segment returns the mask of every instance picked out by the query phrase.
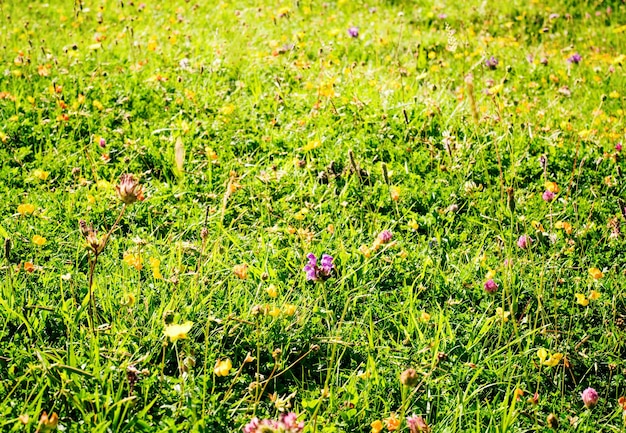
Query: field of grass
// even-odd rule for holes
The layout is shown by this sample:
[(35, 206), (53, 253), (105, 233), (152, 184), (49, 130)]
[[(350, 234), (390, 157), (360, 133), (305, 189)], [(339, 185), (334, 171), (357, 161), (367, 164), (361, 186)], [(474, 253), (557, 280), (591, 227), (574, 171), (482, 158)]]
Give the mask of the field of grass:
[(621, 0), (602, 2), (515, 0), (505, 2), (408, 0), (178, 1), (89, 0), (36, 2), (0, 0), (0, 260), (0, 431), (5, 432), (413, 432), (622, 432), (626, 427), (626, 239), (620, 228), (626, 222), (624, 142), (626, 146), (626, 4)]

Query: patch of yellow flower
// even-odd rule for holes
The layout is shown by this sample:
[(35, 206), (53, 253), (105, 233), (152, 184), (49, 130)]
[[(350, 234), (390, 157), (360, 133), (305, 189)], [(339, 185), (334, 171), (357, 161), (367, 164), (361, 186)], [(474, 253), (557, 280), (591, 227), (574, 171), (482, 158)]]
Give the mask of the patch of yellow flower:
[(151, 257), (149, 260), (151, 268), (153, 273), (153, 277), (156, 279), (163, 279), (163, 277), (160, 271), (160, 265), (161, 261), (157, 258)]
[(39, 235), (34, 235), (32, 239), (32, 241), (35, 245), (39, 246), (43, 246), (47, 241), (47, 239), (46, 238)]
[(540, 348), (537, 352), (537, 356), (539, 357), (541, 364), (549, 367), (553, 367), (559, 364), (559, 363), (563, 357), (562, 353), (558, 353), (550, 354), (545, 348)]
[(186, 339), (188, 333), (191, 329), (194, 322), (188, 321), (182, 324), (174, 324), (166, 325), (164, 331), (165, 336), (169, 338), (172, 343), (176, 342), (178, 340), (182, 339)]
[(275, 285), (274, 284), (270, 284), (265, 290), (267, 294), (270, 298), (276, 298), (278, 295), (278, 291)]
[(232, 368), (232, 361), (228, 358), (224, 358), (226, 359), (218, 359), (215, 365), (214, 370), (214, 374), (217, 376), (224, 377), (229, 375), (230, 371)]
[(33, 214), (35, 210), (35, 206), (31, 204), (19, 204), (17, 208), (17, 212), (21, 215), (29, 215)]
[(49, 175), (49, 172), (39, 169), (35, 169), (33, 172), (33, 176), (38, 179), (43, 181), (47, 179)]
[(566, 234), (570, 235), (572, 232), (573, 228), (571, 224), (567, 222), (563, 221), (557, 221), (555, 224), (555, 228), (558, 229), (562, 229), (564, 230)]
[(546, 181), (545, 184), (545, 189), (555, 194), (559, 192), (561, 190), (556, 182)]
[(141, 270), (143, 266), (143, 262), (141, 257), (139, 254), (135, 254), (127, 252), (123, 254), (123, 261), (129, 266), (133, 267), (137, 270), (139, 271)]
[(589, 269), (588, 272), (591, 277), (596, 280), (603, 278), (604, 274), (603, 273), (600, 269), (593, 267)]
[(495, 316), (494, 317), (503, 321), (504, 322), (508, 322), (509, 320), (510, 312), (508, 311), (504, 311), (501, 307), (497, 307), (496, 310)]

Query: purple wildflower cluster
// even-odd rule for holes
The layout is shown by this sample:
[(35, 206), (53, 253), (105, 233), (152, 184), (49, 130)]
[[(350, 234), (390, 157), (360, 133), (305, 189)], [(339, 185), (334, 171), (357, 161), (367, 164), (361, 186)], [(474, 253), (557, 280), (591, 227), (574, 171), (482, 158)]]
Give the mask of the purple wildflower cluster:
[(292, 412), (283, 415), (282, 413), (278, 421), (268, 419), (260, 420), (255, 416), (244, 428), (244, 433), (291, 433), (298, 433), (302, 431), (304, 427), (304, 422), (298, 422), (296, 414)]
[(333, 257), (327, 254), (323, 254), (321, 258), (320, 264), (318, 267), (317, 258), (313, 253), (309, 253), (307, 257), (309, 261), (304, 268), (306, 275), (307, 281), (316, 281), (320, 279), (325, 279), (329, 277), (334, 267), (333, 262)]
[(579, 53), (575, 53), (567, 59), (567, 62), (571, 64), (578, 64), (582, 61), (582, 57)]
[(485, 65), (488, 69), (492, 69), (492, 70), (496, 69), (499, 63), (497, 59), (493, 56), (491, 56), (491, 57), (485, 60)]

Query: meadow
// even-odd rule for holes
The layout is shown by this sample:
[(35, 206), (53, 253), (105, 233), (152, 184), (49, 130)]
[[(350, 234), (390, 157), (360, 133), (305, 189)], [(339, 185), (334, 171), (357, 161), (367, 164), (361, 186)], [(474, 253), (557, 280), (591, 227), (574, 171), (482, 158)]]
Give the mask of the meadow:
[(476, 1), (404, 0), (172, 1), (88, 0), (36, 2), (0, 0), (0, 287), (0, 432), (242, 432), (247, 433), (416, 432), (623, 432), (626, 428), (626, 240), (621, 231), (626, 215), (623, 147), (626, 143), (626, 4), (622, 1)]

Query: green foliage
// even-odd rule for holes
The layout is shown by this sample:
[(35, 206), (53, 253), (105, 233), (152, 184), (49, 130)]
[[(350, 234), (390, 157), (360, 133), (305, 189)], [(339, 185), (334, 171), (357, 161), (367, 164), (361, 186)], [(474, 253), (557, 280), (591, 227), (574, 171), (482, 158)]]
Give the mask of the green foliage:
[[(626, 76), (626, 9), (623, 2), (422, 2), (394, 1), (196, 2), (83, 1), (42, 3), (0, 2), (0, 194), (0, 239), (4, 244), (0, 275), (0, 431), (43, 431), (55, 427), (70, 432), (239, 432), (254, 417), (277, 420), (282, 412), (297, 412), (306, 432), (377, 431), (375, 422), (398, 418), (401, 431), (410, 431), (405, 418), (421, 414), (433, 432), (505, 432), (550, 431), (547, 416), (555, 413), (562, 431), (623, 431), (625, 420), (619, 397), (626, 395), (624, 264), (624, 163)], [(332, 274), (309, 282), (303, 270), (310, 254), (334, 256)], [(146, 198), (124, 206), (116, 189), (124, 173), (133, 173)], [(601, 395), (596, 407), (585, 409), (580, 393), (591, 386)], [(398, 377), (409, 367), (420, 376), (415, 388), (402, 386)], [(98, 253), (78, 227), (83, 219), (104, 248)], [(518, 247), (522, 234), (533, 239), (527, 248)], [(394, 233), (390, 242), (378, 236), (386, 229)], [(491, 278), (497, 287), (493, 294), (484, 289)]]

